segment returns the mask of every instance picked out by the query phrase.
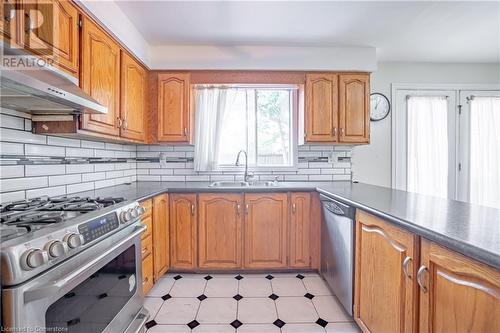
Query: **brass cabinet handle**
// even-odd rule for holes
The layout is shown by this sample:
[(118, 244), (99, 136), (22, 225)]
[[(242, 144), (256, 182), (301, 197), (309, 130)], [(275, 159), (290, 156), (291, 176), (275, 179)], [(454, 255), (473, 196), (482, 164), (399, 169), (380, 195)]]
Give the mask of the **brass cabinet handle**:
[(184, 136), (187, 136), (187, 129), (188, 128), (184, 127)]
[(245, 214), (247, 214), (248, 216), (249, 210), (249, 204), (246, 204), (245, 207)]
[(117, 121), (118, 123), (117, 127), (120, 128), (122, 128), (123, 124), (123, 120), (119, 117), (117, 117)]
[(412, 278), (410, 273), (409, 272), (408, 267), (412, 259), (411, 257), (407, 256), (404, 260), (402, 265), (403, 267), (403, 271), (406, 276), (411, 279)]
[(338, 128), (334, 127), (333, 126), (332, 133), (333, 136), (337, 136), (337, 129)]
[(241, 206), (238, 202), (238, 204), (236, 206), (237, 215), (240, 216)]
[(342, 128), (340, 128), (340, 135), (343, 136), (344, 136), (345, 132), (344, 134), (344, 129)]
[(295, 214), (296, 212), (296, 205), (294, 202), (292, 205), (292, 213)]
[(125, 120), (123, 120), (123, 129), (128, 129), (128, 122)]
[(427, 269), (423, 264), (419, 269), (417, 273), (417, 281), (420, 287), (425, 294), (427, 291), (427, 287), (423, 279), (423, 275), (427, 270)]
[(191, 215), (193, 215), (194, 217), (195, 211), (195, 205), (193, 204), (191, 204)]

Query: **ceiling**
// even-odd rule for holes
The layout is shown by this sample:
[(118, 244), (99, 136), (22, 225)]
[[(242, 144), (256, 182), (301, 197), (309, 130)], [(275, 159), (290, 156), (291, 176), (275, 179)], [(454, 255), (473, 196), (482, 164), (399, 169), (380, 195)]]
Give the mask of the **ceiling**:
[(357, 46), (376, 47), (378, 61), (480, 62), (500, 62), (500, 2), (480, 2), (476, 1), (462, 2), (382, 2), (286, 1), (146, 1), (114, 0), (150, 45), (154, 46), (171, 44), (233, 46), (242, 45), (293, 46), (305, 47), (312, 46)]

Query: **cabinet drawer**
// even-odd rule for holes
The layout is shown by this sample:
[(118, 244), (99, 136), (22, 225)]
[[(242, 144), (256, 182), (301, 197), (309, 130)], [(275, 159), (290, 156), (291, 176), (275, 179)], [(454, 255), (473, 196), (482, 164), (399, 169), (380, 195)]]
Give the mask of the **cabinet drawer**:
[(151, 237), (151, 235), (141, 240), (141, 250), (142, 258), (144, 258), (151, 254), (153, 249), (152, 235)]
[(142, 282), (143, 291), (145, 295), (148, 293), (153, 286), (153, 256), (150, 254), (142, 260), (143, 281)]
[(141, 223), (147, 227), (146, 231), (142, 234), (141, 239), (145, 240), (144, 239), (152, 235), (153, 224), (151, 216), (146, 217), (141, 219)]
[(143, 201), (140, 203), (141, 205), (146, 211), (144, 215), (142, 215), (142, 218), (149, 217), (152, 215), (152, 199), (148, 199), (148, 200)]

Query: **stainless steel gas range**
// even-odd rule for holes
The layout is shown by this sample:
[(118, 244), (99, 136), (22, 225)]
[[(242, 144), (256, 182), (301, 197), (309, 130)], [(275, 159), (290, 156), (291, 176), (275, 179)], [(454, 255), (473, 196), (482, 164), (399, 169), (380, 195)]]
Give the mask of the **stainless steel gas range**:
[(61, 332), (86, 332), (91, 333), (142, 332), (149, 315), (143, 305), (140, 234), (146, 229), (138, 220), (145, 210), (136, 202), (127, 202), (120, 198), (84, 198), (76, 197), (50, 198), (45, 197), (12, 203), (0, 206), (1, 268), (1, 282), (2, 330), (7, 331), (36, 332), (40, 331)]

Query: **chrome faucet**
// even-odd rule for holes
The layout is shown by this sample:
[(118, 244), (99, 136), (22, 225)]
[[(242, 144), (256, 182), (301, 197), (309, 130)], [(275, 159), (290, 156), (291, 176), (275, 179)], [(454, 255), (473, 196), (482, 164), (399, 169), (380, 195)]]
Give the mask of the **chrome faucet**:
[(248, 171), (248, 155), (246, 151), (244, 150), (240, 150), (238, 153), (237, 158), (235, 164), (235, 166), (240, 166), (240, 157), (241, 153), (244, 153), (245, 157), (245, 165), (244, 178), (244, 182), (249, 183), (251, 179), (252, 177), (253, 179), (253, 175), (249, 174)]

